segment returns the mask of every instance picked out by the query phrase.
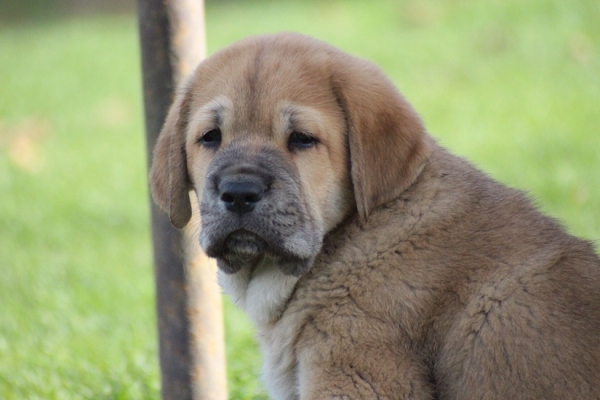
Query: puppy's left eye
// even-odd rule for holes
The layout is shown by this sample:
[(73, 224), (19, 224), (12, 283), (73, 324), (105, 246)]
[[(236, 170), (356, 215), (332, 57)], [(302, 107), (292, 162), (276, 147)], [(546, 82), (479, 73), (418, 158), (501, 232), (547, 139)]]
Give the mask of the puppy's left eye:
[(303, 150), (311, 148), (315, 146), (319, 143), (319, 140), (315, 137), (309, 134), (301, 132), (295, 132), (297, 131), (291, 133), (288, 139), (288, 148), (290, 151), (299, 150)]

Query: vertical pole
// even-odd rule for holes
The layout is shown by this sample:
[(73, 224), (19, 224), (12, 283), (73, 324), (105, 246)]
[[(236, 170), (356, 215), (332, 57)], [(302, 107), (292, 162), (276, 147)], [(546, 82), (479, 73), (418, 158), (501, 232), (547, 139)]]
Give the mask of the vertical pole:
[[(223, 400), (227, 398), (220, 289), (216, 285), (216, 265), (204, 255), (198, 244), (199, 219), (195, 208), (191, 223), (181, 231), (172, 227), (166, 214), (161, 211), (151, 202), (159, 340), (159, 353), (163, 399)], [(153, 149), (173, 98), (173, 92), (178, 82), (192, 71), (205, 55), (203, 0), (138, 0), (138, 14), (141, 45), (148, 162), (150, 166)]]

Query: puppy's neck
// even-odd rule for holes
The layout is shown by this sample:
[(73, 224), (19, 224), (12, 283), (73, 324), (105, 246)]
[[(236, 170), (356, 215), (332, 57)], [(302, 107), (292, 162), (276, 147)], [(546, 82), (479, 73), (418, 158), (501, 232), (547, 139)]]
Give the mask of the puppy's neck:
[(248, 315), (251, 320), (259, 329), (278, 319), (292, 294), (300, 277), (284, 274), (270, 257), (266, 257), (254, 268), (246, 267), (234, 274), (227, 274), (220, 270), (218, 272), (218, 280), (224, 292), (230, 296), (236, 305)]

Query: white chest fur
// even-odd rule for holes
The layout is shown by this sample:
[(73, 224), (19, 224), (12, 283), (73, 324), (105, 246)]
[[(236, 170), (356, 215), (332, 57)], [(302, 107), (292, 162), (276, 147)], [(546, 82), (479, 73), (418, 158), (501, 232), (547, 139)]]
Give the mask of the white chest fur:
[(290, 297), (299, 278), (285, 274), (268, 258), (253, 270), (245, 268), (235, 274), (229, 275), (219, 270), (218, 279), (223, 291), (231, 297), (235, 304), (244, 311), (255, 325), (258, 331), (264, 359), (264, 379), (268, 390), (273, 398), (280, 399), (294, 398), (296, 390), (295, 379), (295, 362), (292, 352), (294, 332), (278, 332), (283, 328), (272, 329), (271, 322), (278, 318)]
[(219, 270), (218, 279), (223, 291), (231, 297), (235, 304), (246, 313), (259, 330), (278, 317), (293, 291), (299, 277), (283, 274), (268, 257), (252, 270), (244, 268), (236, 274), (228, 275)]

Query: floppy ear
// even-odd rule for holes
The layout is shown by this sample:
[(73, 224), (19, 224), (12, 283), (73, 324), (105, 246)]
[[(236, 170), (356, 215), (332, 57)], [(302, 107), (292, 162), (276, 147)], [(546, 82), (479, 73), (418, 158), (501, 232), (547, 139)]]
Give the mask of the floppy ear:
[(401, 95), (390, 80), (374, 65), (366, 61), (349, 56), (344, 55), (336, 59), (332, 73), (332, 86), (340, 105), (344, 111), (347, 123), (352, 180), (355, 199), (360, 217), (364, 222), (373, 209), (396, 198), (415, 181), (425, 165), (431, 151), (428, 138), (421, 120), (410, 104)]
[(185, 139), (185, 131), (187, 124), (191, 99), (190, 92), (178, 94), (170, 109), (154, 150), (150, 178), (151, 193), (157, 205), (169, 214), (170, 221), (176, 228), (181, 229), (189, 222), (192, 212), (189, 196), (190, 187), (186, 164)]

